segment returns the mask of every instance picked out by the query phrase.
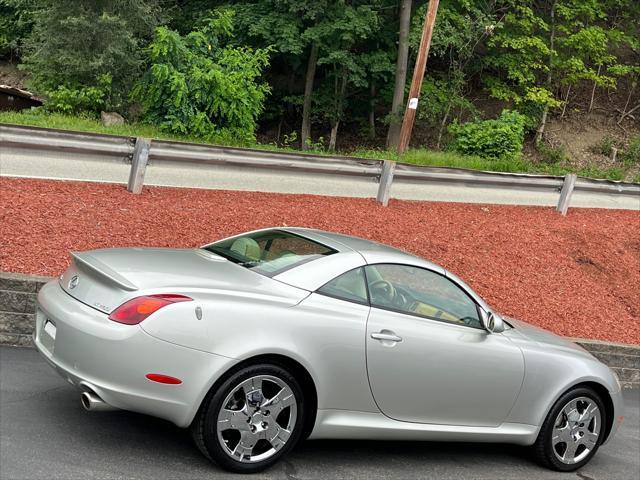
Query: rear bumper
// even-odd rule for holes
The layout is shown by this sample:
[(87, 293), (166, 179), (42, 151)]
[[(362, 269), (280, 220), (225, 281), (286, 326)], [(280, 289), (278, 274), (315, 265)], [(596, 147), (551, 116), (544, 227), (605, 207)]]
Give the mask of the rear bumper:
[[(152, 337), (138, 326), (124, 325), (108, 320), (107, 315), (87, 306), (76, 300), (63, 291), (55, 280), (45, 285), (39, 293), (34, 340), (36, 347), (47, 361), (63, 378), (83, 390), (93, 391), (111, 406), (155, 416), (168, 420), (183, 428), (190, 424), (202, 400), (216, 379), (236, 362), (232, 359), (180, 346)], [(151, 381), (146, 378), (147, 373), (158, 373), (182, 379), (182, 383), (178, 385), (163, 384)], [(43, 328), (48, 319), (55, 325), (55, 339)]]

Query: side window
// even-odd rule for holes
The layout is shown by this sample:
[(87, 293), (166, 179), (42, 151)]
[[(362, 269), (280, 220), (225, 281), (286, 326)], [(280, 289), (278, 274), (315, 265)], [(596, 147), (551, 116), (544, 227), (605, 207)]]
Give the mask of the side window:
[(371, 304), (374, 306), (453, 323), (458, 323), (477, 328), (482, 328), (476, 304), (459, 286), (444, 276), (426, 269), (412, 266), (393, 264), (366, 265), (366, 275)]
[(329, 296), (344, 300), (358, 303), (367, 304), (368, 302), (366, 285), (363, 268), (361, 267), (347, 272), (333, 279), (318, 289), (317, 292)]

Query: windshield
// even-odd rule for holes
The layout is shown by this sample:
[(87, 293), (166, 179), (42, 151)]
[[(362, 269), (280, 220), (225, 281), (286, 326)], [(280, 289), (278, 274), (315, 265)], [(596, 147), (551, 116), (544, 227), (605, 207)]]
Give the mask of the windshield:
[(221, 256), (255, 272), (268, 276), (274, 276), (284, 271), (317, 258), (335, 253), (336, 251), (324, 245), (288, 232), (279, 230), (265, 230), (225, 239), (203, 247), (206, 250)]

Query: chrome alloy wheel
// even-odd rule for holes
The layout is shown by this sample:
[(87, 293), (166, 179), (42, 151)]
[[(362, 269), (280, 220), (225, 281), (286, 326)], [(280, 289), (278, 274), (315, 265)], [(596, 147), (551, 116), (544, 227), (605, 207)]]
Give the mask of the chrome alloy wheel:
[(557, 459), (568, 465), (577, 463), (584, 459), (596, 447), (602, 428), (600, 411), (595, 401), (587, 397), (578, 397), (567, 403), (559, 413), (554, 424), (552, 435), (552, 449)]
[(297, 401), (291, 388), (282, 379), (269, 375), (259, 375), (240, 382), (223, 401), (217, 420), (217, 438), (224, 451), (235, 460), (245, 463), (259, 462), (272, 456), (286, 444), (292, 433), (297, 417)]

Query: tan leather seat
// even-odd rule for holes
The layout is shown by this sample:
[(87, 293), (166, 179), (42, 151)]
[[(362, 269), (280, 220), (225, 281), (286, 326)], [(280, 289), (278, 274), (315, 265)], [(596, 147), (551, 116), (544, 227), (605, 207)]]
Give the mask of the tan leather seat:
[(255, 240), (246, 237), (242, 237), (235, 240), (231, 246), (230, 251), (234, 252), (251, 260), (255, 261), (259, 261), (261, 258), (261, 250), (259, 245)]

